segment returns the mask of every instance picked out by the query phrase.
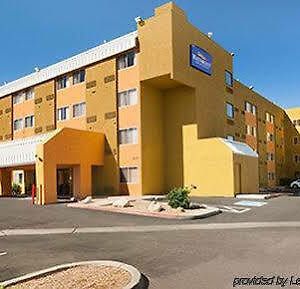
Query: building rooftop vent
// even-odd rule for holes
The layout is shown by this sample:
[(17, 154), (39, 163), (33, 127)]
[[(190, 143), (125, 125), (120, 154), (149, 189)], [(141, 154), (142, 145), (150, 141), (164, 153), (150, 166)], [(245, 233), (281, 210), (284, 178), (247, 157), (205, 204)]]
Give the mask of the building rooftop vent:
[(208, 32), (207, 35), (209, 38), (212, 38), (213, 34), (213, 32)]

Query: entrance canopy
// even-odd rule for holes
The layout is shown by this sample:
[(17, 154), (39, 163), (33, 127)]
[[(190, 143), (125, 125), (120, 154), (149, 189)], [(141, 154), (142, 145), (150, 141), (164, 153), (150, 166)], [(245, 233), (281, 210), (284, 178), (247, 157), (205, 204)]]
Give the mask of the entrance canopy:
[(234, 154), (244, 155), (247, 156), (254, 157), (258, 158), (258, 155), (248, 144), (236, 141), (226, 139), (222, 139), (223, 142), (231, 149)]
[(44, 142), (48, 138), (53, 134), (48, 132), (47, 134), (43, 134), (35, 136), (25, 138), (17, 140), (10, 141), (0, 144), (0, 168), (9, 167), (14, 167), (26, 165), (30, 165), (35, 164), (36, 156), (36, 146)]

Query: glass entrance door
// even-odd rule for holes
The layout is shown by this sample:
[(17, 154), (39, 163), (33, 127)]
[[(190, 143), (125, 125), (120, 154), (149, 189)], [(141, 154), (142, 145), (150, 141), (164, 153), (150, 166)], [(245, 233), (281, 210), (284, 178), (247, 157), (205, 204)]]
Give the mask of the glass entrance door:
[(73, 196), (73, 169), (71, 168), (65, 168), (61, 169), (57, 169), (57, 197), (60, 198), (68, 198)]

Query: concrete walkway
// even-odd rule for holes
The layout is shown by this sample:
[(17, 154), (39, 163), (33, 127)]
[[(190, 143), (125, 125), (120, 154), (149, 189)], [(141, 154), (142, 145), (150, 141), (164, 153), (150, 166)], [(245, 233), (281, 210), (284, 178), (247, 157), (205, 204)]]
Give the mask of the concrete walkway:
[(300, 222), (296, 221), (291, 222), (252, 222), (230, 223), (222, 223), (200, 224), (187, 224), (165, 225), (131, 226), (124, 226), (102, 227), (85, 227), (63, 228), (30, 229), (6, 229), (0, 231), (0, 237), (14, 236), (39, 235), (76, 234), (104, 233), (137, 232), (161, 232), (176, 231), (199, 230), (228, 230), (243, 229), (266, 228), (296, 228), (300, 227)]

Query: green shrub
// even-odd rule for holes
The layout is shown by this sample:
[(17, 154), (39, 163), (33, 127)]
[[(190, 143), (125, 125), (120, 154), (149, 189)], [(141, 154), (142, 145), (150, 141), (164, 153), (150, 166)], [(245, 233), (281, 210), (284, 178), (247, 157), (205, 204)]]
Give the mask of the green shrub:
[(22, 190), (21, 186), (19, 184), (15, 183), (13, 183), (12, 188), (12, 194), (15, 196), (17, 196), (21, 194)]
[(190, 204), (190, 199), (188, 196), (189, 192), (190, 194), (190, 189), (186, 187), (181, 187), (177, 188), (173, 188), (173, 189), (169, 191), (167, 195), (168, 203), (172, 208), (176, 208), (181, 207), (185, 209), (188, 209)]

